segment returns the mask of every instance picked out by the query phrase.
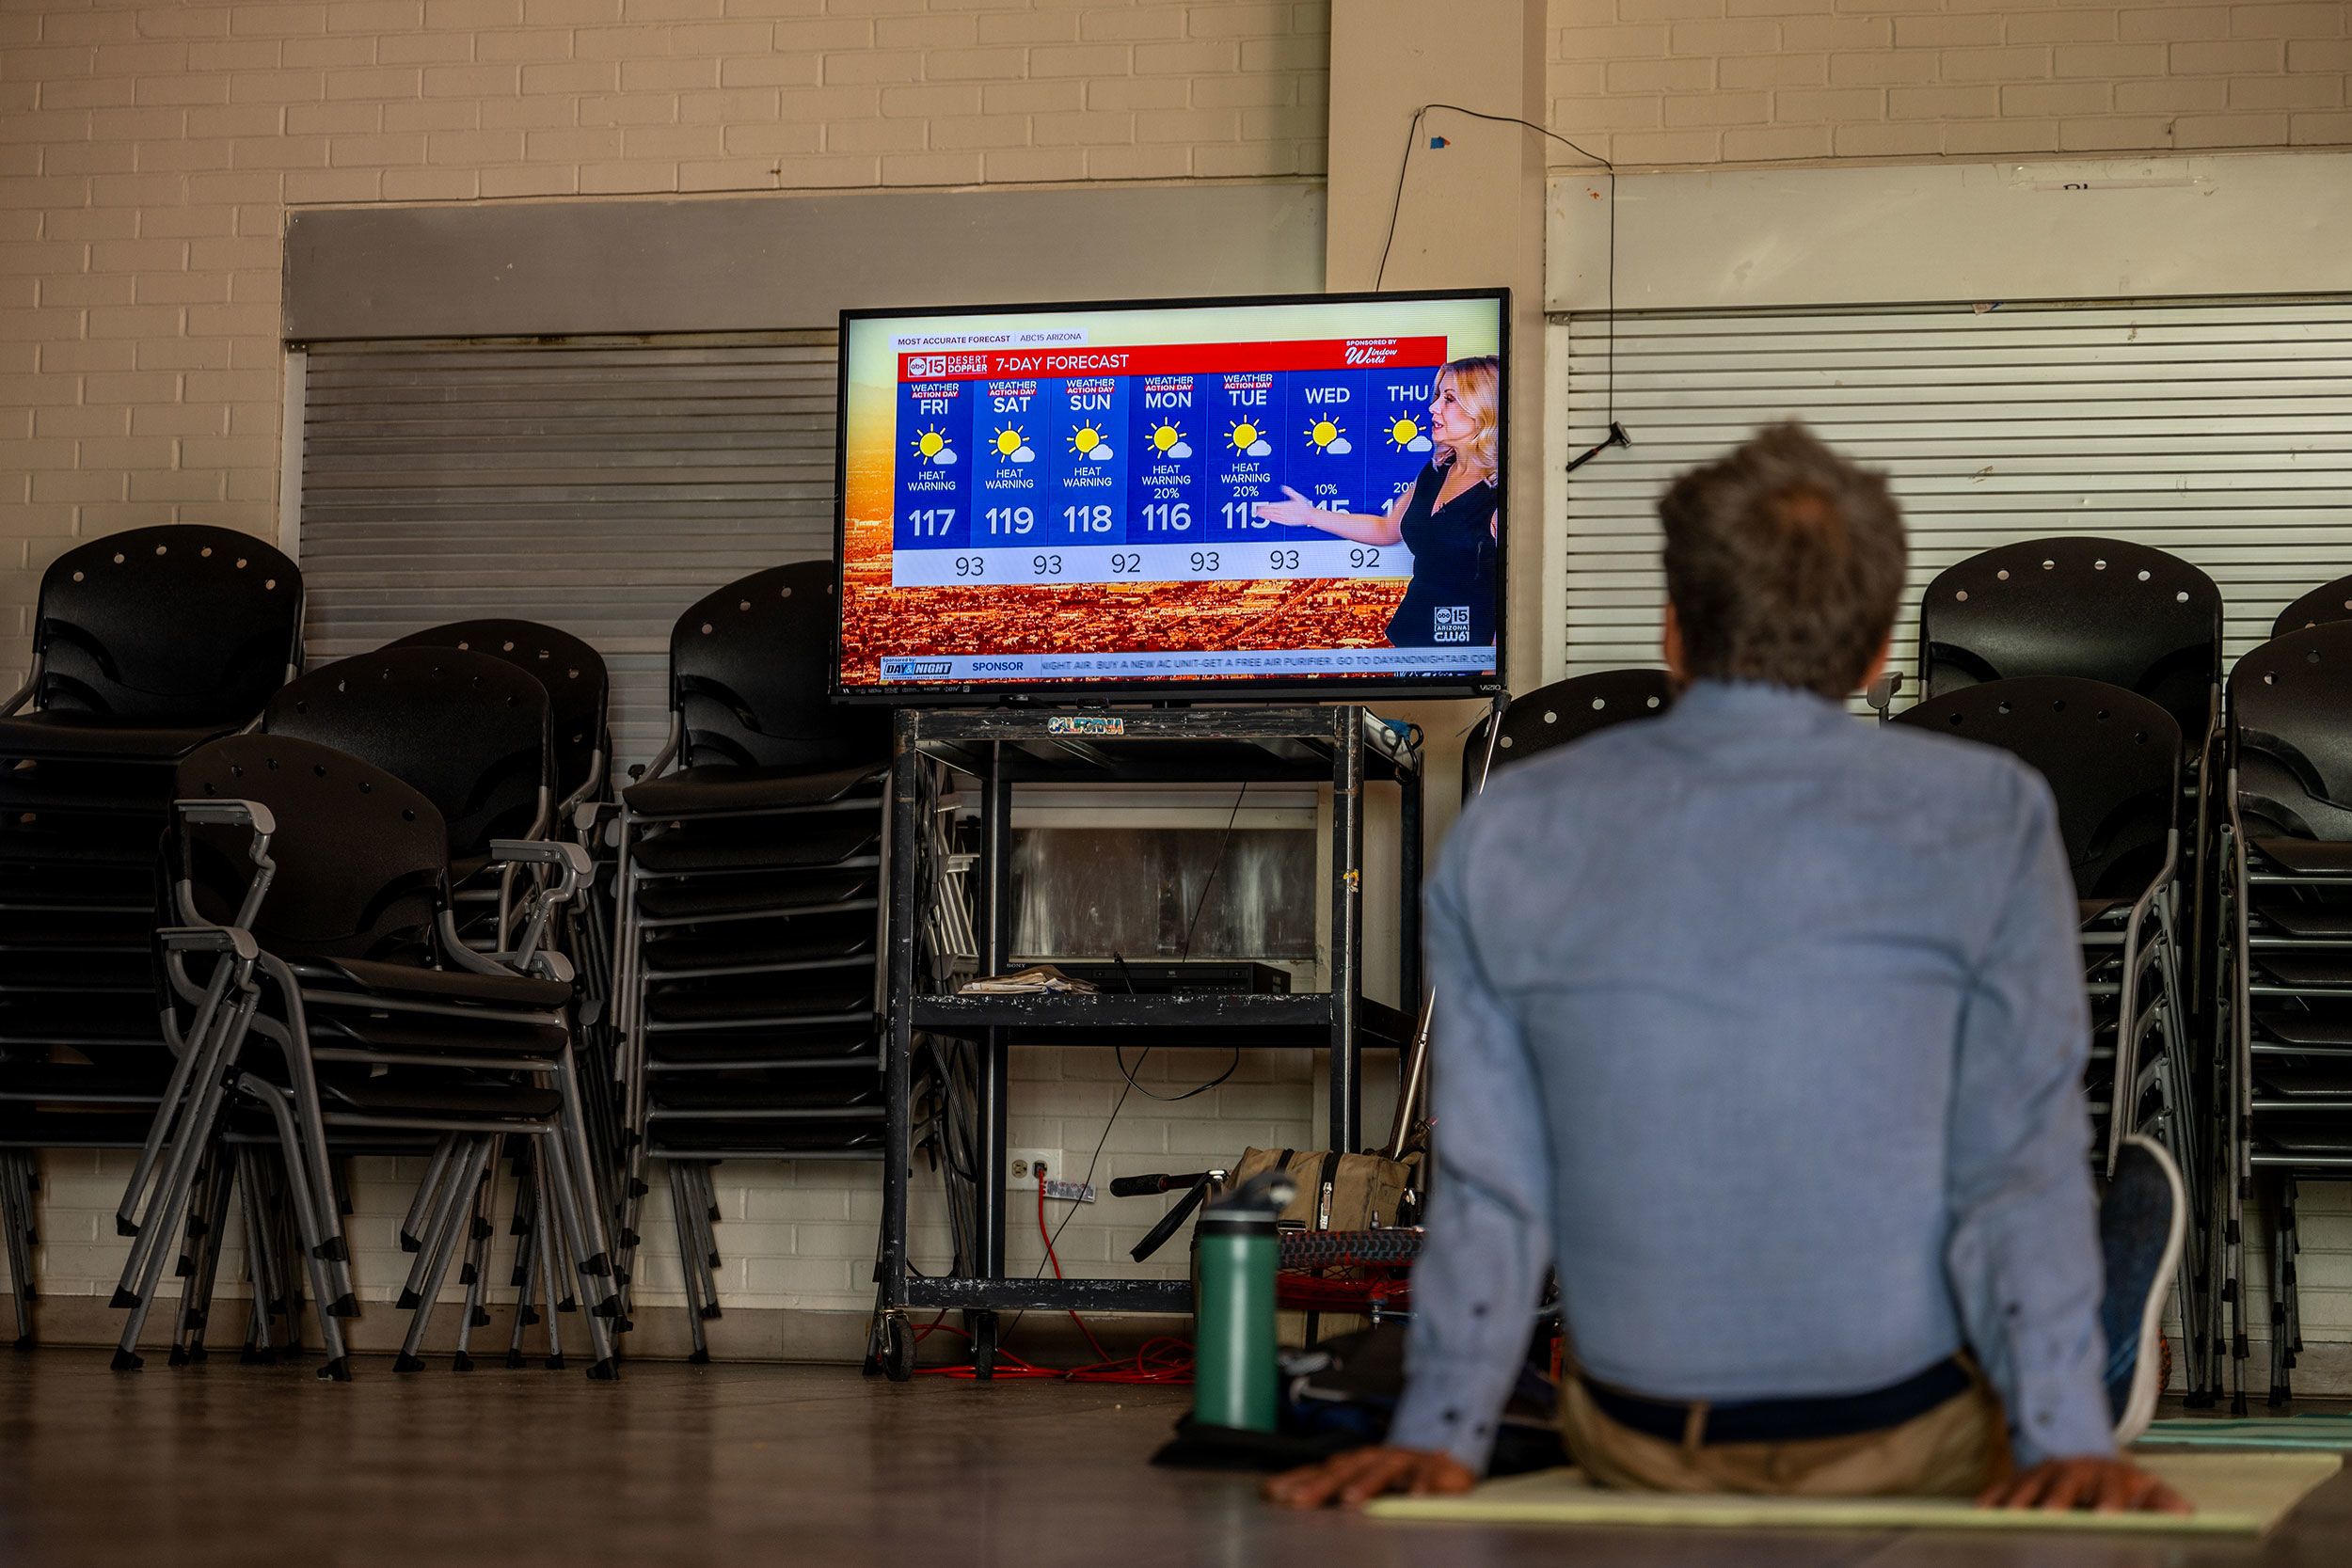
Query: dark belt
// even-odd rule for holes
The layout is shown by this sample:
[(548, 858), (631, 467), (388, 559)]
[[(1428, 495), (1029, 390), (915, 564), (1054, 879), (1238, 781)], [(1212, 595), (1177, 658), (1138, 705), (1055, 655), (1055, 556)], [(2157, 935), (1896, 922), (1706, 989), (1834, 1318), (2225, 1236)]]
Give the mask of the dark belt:
[(1921, 1416), (1969, 1389), (1973, 1378), (1959, 1358), (1951, 1356), (1903, 1381), (1876, 1389), (1848, 1396), (1714, 1403), (1657, 1401), (1604, 1386), (1584, 1376), (1580, 1379), (1597, 1409), (1613, 1422), (1660, 1439), (1681, 1444), (1691, 1429), (1693, 1410), (1702, 1412), (1699, 1442), (1705, 1446), (1786, 1442), (1843, 1437), (1889, 1429)]

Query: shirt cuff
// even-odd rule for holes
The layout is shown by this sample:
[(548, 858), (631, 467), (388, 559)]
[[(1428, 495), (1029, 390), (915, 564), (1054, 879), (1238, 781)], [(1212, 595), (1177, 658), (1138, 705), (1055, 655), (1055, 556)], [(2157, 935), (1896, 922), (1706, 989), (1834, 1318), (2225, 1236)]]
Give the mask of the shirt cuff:
[(1485, 1473), (1495, 1442), (1500, 1417), (1517, 1371), (1499, 1383), (1491, 1367), (1478, 1362), (1440, 1361), (1415, 1367), (1391, 1424), (1386, 1440), (1392, 1447), (1448, 1453), (1477, 1475)]
[[(2010, 1411), (2012, 1457), (2021, 1470), (2049, 1460), (2091, 1457), (2110, 1459), (2118, 1452), (2106, 1388), (2096, 1381), (2065, 1379), (2025, 1389), (2022, 1408)], [(2087, 1386), (2075, 1386), (2076, 1381), (2087, 1381)]]

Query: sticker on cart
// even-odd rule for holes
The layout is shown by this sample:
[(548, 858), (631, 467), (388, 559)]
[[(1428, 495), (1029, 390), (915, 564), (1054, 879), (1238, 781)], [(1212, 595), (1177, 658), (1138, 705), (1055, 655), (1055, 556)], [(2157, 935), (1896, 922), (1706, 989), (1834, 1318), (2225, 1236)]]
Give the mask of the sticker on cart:
[(1095, 716), (1050, 716), (1047, 720), (1047, 733), (1054, 736), (1118, 736), (1124, 735), (1124, 719), (1118, 717)]

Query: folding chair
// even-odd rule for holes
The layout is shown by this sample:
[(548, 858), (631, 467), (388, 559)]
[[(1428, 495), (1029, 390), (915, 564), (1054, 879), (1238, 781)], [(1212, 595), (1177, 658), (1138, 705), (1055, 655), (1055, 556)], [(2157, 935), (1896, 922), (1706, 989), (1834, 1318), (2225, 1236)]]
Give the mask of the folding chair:
[(2223, 1010), (2228, 1046), (2224, 1210), (2215, 1239), (2233, 1318), (2233, 1411), (2247, 1408), (2243, 1206), (2253, 1196), (2267, 1218), (2271, 1257), (2271, 1403), (2286, 1403), (2300, 1335), (2295, 1210), (2299, 1181), (2352, 1180), (2352, 620), (2336, 620), (2286, 632), (2242, 657), (2230, 674), (2231, 730), (2225, 846)]
[[(2166, 709), (2123, 689), (2094, 680), (2042, 675), (1968, 686), (1912, 706), (1896, 723), (2001, 747), (2037, 769), (2050, 784), (2077, 895), (2083, 964), (2095, 1031), (2087, 1080), (2097, 1143), (2092, 1159), (2101, 1177), (2110, 1172), (2124, 1137), (2144, 1132), (2161, 1141), (2181, 1166), (2193, 1206), (2210, 1182), (2200, 1137), (2182, 949), (2181, 736)], [(2185, 1257), (2178, 1286), (2194, 1375), (2204, 1373), (2205, 1276)]]
[(1565, 679), (1513, 699), (1502, 711), (1502, 725), (1489, 748), (1488, 736), (1495, 723), (1491, 714), (1470, 732), (1463, 752), (1463, 794), (1465, 800), (1477, 793), (1491, 768), (1500, 768), (1564, 743), (1633, 719), (1658, 716), (1671, 706), (1676, 693), (1671, 676), (1662, 669), (1634, 667), (1592, 673)]
[[(338, 1320), (356, 1311), (329, 1163), (330, 1144), (438, 1137), (430, 1212), (420, 1232), (422, 1267), (402, 1303), (413, 1314), (396, 1368), (416, 1370), (434, 1302), (461, 1253), (475, 1271), (458, 1337), (459, 1370), (479, 1305), (483, 1193), (502, 1140), (528, 1136), (538, 1152), (533, 1167), (590, 1306), (591, 1377), (617, 1375), (609, 1322), (619, 1315), (568, 1032), (570, 966), (541, 944), (556, 911), (585, 878), (585, 855), (575, 846), (500, 840), (488, 847), (493, 863), (545, 866), (551, 875), (517, 909), (517, 948), (485, 956), (460, 940), (449, 888), (449, 829), (428, 797), (386, 771), (319, 744), (266, 733), (215, 741), (181, 765), (169, 860), (178, 924), (158, 932), (168, 1023), (182, 1064), (122, 1208), (135, 1239), (117, 1302), (130, 1310), (115, 1361), (118, 1370), (139, 1367), (135, 1347), (171, 1241), (187, 1219), (198, 1169), (233, 1139), (238, 1113), (259, 1109), (284, 1162), (329, 1358), (321, 1377), (350, 1376)], [(200, 975), (195, 954), (215, 960)]]
[(619, 1244), (631, 1260), (649, 1157), (670, 1160), (669, 1184), (697, 1359), (707, 1358), (702, 1321), (719, 1316), (712, 1163), (724, 1158), (878, 1159), (883, 1114), (881, 1053), (883, 856), (891, 737), (887, 712), (832, 704), (834, 566), (823, 560), (771, 568), (716, 591), (679, 617), (671, 641), (672, 721), (670, 739), (643, 778), (621, 792), (615, 990), (628, 1162)]
[(154, 847), (166, 821), (174, 762), (202, 742), (248, 724), (300, 661), (301, 575), (278, 550), (244, 533), (194, 524), (135, 530), (74, 546), (44, 571), (32, 623), (34, 662), (25, 685), (0, 705), (0, 1208), (20, 1343), (31, 1342), (38, 1148), (137, 1147), (171, 1065), (154, 1016), (150, 952), (154, 912)]

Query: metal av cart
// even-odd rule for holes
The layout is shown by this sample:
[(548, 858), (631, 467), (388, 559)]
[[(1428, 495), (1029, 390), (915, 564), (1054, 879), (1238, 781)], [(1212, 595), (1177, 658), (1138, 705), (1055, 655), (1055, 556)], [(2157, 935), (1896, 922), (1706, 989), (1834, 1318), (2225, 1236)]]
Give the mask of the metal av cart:
[[(876, 1349), (882, 1370), (895, 1379), (911, 1375), (914, 1356), (909, 1311), (952, 1309), (971, 1314), (975, 1368), (984, 1377), (994, 1370), (997, 1312), (1022, 1309), (1189, 1313), (1189, 1281), (1021, 1277), (1005, 1274), (1007, 1069), (1011, 1046), (1318, 1048), (1328, 1051), (1330, 1147), (1361, 1147), (1360, 1076), (1363, 1049), (1404, 1049), (1419, 1009), (1422, 784), (1418, 763), (1366, 745), (1364, 709), (1351, 705), (1234, 708), (899, 710), (894, 768), (885, 1081), (887, 1111)], [(1284, 994), (1061, 994), (979, 996), (919, 993), (917, 947), (925, 925), (919, 855), (909, 851), (922, 832), (927, 762), (943, 761), (978, 781), (980, 845), (976, 924), (981, 974), (1000, 973), (1011, 960), (1010, 824), (1013, 788), (1044, 781), (1092, 784), (1327, 781), (1331, 785), (1328, 991)], [(978, 1273), (965, 1277), (917, 1276), (908, 1265), (908, 1197), (913, 1152), (912, 1060), (917, 1033), (950, 1036), (979, 1043)], [(1367, 783), (1394, 783), (1401, 791), (1399, 892), (1400, 1008), (1367, 1000), (1362, 993), (1363, 791)]]

